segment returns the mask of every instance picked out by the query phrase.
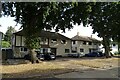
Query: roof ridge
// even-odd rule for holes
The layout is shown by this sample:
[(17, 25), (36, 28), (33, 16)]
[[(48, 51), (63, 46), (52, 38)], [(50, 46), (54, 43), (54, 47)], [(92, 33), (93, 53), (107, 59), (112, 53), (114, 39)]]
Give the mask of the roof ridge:
[(101, 41), (99, 40), (98, 40), (95, 38), (87, 36), (81, 36), (83, 35), (79, 36), (81, 35), (76, 35), (70, 39), (75, 40), (88, 41)]

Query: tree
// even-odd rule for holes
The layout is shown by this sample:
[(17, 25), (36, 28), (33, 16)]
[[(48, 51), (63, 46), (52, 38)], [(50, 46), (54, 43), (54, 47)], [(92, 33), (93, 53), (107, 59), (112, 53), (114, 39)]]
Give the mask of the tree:
[(2, 41), (2, 48), (9, 48), (10, 47), (10, 43), (6, 41)]
[(11, 43), (12, 34), (17, 31), (11, 26), (9, 27), (8, 27), (4, 37), (4, 41), (9, 41), (7, 42)]
[[(29, 52), (31, 56), (31, 62), (33, 63), (38, 60), (35, 56), (34, 49), (39, 47), (40, 46), (38, 42), (39, 41), (38, 36), (39, 33), (42, 29), (47, 28), (45, 29), (50, 29), (56, 25), (56, 30), (60, 29), (64, 29), (64, 26), (61, 27), (60, 23), (57, 22), (62, 22), (64, 21), (61, 16), (63, 15), (61, 15), (65, 7), (70, 6), (70, 5), (62, 3), (40, 3), (42, 2), (36, 3), (38, 2), (31, 3), (27, 2), (26, 4), (26, 2), (22, 3), (14, 2), (7, 2), (9, 3), (4, 3), (2, 4), (3, 8), (4, 15), (11, 15), (9, 16), (17, 18), (15, 20), (15, 21), (21, 24), (22, 24), (23, 31), (25, 35), (25, 43), (30, 52)], [(70, 20), (69, 22), (66, 23), (69, 24), (70, 24)]]
[[(25, 35), (26, 41), (25, 39), (26, 46), (30, 49), (31, 53), (30, 51), (31, 56), (34, 56), (32, 52), (34, 52), (34, 49), (40, 46), (37, 41), (39, 41), (38, 37), (37, 37), (40, 31), (45, 28), (48, 29), (52, 29), (53, 27), (56, 31), (63, 30), (64, 33), (66, 28), (70, 29), (73, 28), (72, 23), (76, 24), (77, 23), (80, 25), (82, 22), (84, 26), (90, 24), (94, 30), (94, 32), (98, 32), (99, 36), (104, 38), (103, 39), (103, 40), (107, 56), (109, 56), (109, 38), (116, 37), (117, 37), (116, 34), (120, 34), (118, 32), (114, 33), (113, 34), (112, 30), (115, 29), (115, 31), (117, 27), (116, 25), (119, 25), (118, 21), (116, 24), (117, 19), (118, 19), (117, 15), (120, 15), (118, 12), (120, 12), (119, 8), (119, 4), (115, 3), (103, 3), (87, 2), (83, 2), (79, 3), (75, 2), (46, 2), (48, 3), (36, 2), (32, 3), (26, 2), (21, 3), (15, 2), (10, 2), (6, 3), (2, 3), (4, 15), (9, 15), (16, 18), (15, 21), (21, 24)], [(35, 59), (36, 58), (32, 59), (32, 58), (31, 59), (34, 63)], [(114, 19), (114, 13), (116, 14)], [(116, 27), (112, 28), (114, 27), (111, 27), (114, 25)], [(118, 6), (117, 7), (117, 8), (114, 7)], [(110, 10), (109, 8), (110, 6)]]
[(120, 5), (118, 3), (114, 3), (110, 2), (112, 3), (108, 2), (104, 2), (106, 3), (96, 3), (96, 5), (92, 7), (92, 12), (90, 14), (89, 20), (89, 24), (92, 26), (94, 34), (96, 32), (97, 32), (99, 37), (102, 37), (103, 39), (103, 44), (105, 49), (106, 57), (110, 57), (111, 56), (110, 53), (110, 40), (111, 38), (115, 38), (120, 39), (120, 35), (119, 30), (120, 30), (119, 25), (120, 27), (120, 21), (118, 16), (120, 16), (120, 7), (119, 9)]
[[(25, 35), (25, 41), (27, 48), (29, 48), (31, 56), (31, 60), (33, 64), (36, 60), (37, 60), (34, 54), (34, 49), (39, 47), (40, 45), (38, 44), (39, 38), (38, 40), (38, 35), (41, 30), (45, 28), (48, 29), (55, 28), (56, 31), (63, 30), (65, 33), (65, 30), (66, 28), (71, 29), (73, 27), (71, 22), (78, 23), (76, 22), (81, 23), (81, 21), (85, 19), (86, 15), (84, 15), (84, 13), (88, 13), (87, 8), (88, 8), (86, 3), (79, 3), (79, 8), (76, 3), (69, 3), (53, 2), (43, 3), (39, 2), (38, 4), (37, 2), (31, 3), (27, 2), (22, 3), (14, 2), (9, 2), (7, 3), (2, 3), (4, 15), (9, 15), (16, 18), (15, 21), (21, 24)], [(76, 10), (78, 7), (80, 11), (77, 11), (81, 14), (79, 18), (79, 19), (76, 18), (80, 15), (73, 15), (77, 13)], [(74, 5), (75, 7), (73, 10)]]

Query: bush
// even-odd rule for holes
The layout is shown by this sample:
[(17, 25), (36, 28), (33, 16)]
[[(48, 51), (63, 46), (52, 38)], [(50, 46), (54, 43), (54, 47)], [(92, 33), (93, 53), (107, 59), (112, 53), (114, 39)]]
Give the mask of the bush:
[(2, 48), (6, 48), (10, 47), (10, 43), (7, 41), (2, 41)]

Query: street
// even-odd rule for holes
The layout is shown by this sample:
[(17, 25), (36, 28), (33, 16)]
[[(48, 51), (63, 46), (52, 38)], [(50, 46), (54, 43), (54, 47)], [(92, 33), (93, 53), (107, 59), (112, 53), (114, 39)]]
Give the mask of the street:
[[(83, 71), (73, 72), (59, 75), (54, 76), (57, 78), (118, 78), (119, 71), (118, 71), (120, 68), (119, 66), (119, 68), (115, 68), (106, 70), (93, 70)], [(119, 74), (119, 76), (120, 76), (120, 75)]]

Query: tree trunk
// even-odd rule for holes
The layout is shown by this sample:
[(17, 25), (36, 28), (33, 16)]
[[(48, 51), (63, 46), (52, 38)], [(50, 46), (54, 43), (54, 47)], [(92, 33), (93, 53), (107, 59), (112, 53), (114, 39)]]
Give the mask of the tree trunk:
[(37, 55), (37, 54), (34, 49), (30, 49), (29, 53), (30, 55), (30, 60), (32, 64), (35, 63), (39, 63), (39, 60), (36, 55)]
[(120, 41), (118, 41), (118, 52), (120, 52)]
[(111, 56), (110, 51), (110, 47), (108, 46), (110, 46), (109, 42), (109, 38), (108, 38), (104, 36), (103, 39), (103, 45), (105, 49), (105, 54), (106, 58), (110, 58)]

